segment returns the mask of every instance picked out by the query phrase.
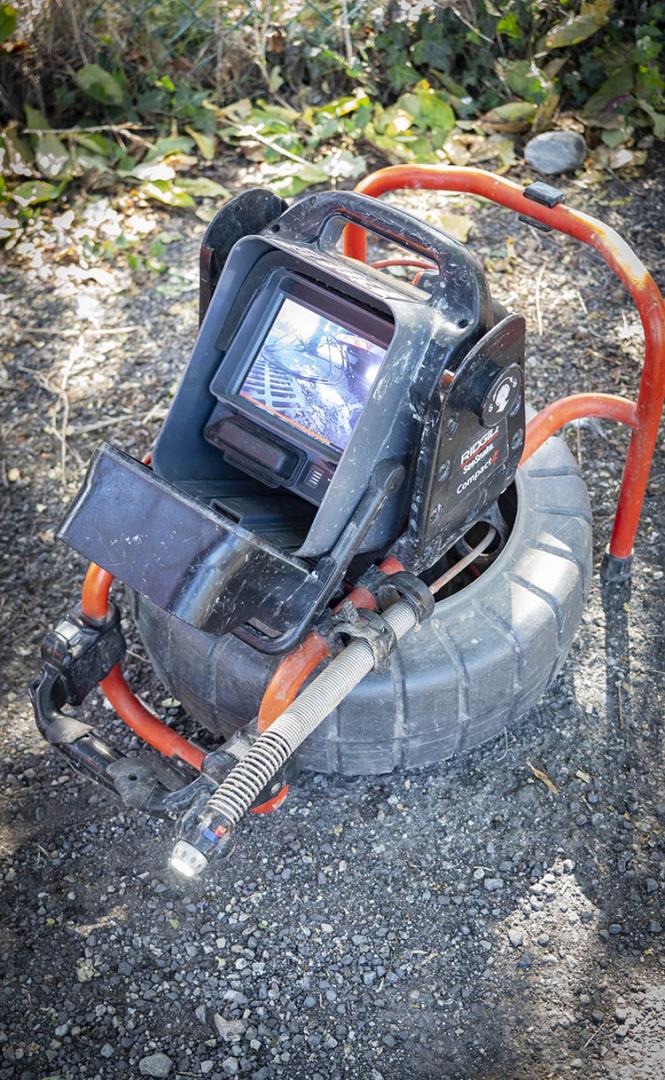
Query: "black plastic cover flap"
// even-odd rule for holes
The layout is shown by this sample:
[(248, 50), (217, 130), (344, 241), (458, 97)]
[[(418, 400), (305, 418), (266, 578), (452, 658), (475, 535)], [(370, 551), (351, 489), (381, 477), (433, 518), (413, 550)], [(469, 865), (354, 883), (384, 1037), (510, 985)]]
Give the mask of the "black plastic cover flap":
[(165, 610), (197, 628), (219, 635), (230, 632), (253, 617), (267, 633), (281, 634), (293, 627), (319, 596), (321, 583), (301, 564), (151, 472), (146, 466), (106, 443), (94, 455), (84, 483), (59, 530), (59, 538)]

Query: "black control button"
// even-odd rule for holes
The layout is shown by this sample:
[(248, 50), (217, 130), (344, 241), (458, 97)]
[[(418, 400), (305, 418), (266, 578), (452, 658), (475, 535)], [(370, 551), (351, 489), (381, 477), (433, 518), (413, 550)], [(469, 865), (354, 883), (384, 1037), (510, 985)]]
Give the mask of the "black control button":
[(299, 457), (282, 445), (274, 442), (261, 434), (254, 433), (233, 419), (225, 419), (218, 425), (216, 434), (219, 441), (225, 447), (260, 465), (264, 469), (283, 479), (288, 479), (293, 473)]
[(480, 419), (483, 426), (490, 427), (510, 414), (522, 395), (522, 374), (518, 365), (511, 364), (494, 377), (484, 395), (480, 408)]

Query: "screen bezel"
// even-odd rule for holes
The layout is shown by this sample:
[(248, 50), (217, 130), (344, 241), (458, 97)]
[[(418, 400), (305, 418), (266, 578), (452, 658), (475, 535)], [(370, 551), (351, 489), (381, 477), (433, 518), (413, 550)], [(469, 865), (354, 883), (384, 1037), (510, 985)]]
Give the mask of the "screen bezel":
[(366, 405), (380, 376), (387, 351), (394, 335), (394, 322), (389, 318), (368, 310), (330, 290), (290, 272), (283, 270), (271, 276), (249, 306), (235, 334), (224, 359), (210, 385), (211, 393), (265, 429), (279, 435), (281, 439), (332, 462), (338, 462), (353, 437), (357, 424), (352, 431), (346, 446), (340, 450), (324, 438), (308, 432), (281, 415), (253, 403), (239, 393), (268, 336), (285, 300), (290, 300), (352, 332), (383, 349), (384, 354), (374, 380), (368, 389)]

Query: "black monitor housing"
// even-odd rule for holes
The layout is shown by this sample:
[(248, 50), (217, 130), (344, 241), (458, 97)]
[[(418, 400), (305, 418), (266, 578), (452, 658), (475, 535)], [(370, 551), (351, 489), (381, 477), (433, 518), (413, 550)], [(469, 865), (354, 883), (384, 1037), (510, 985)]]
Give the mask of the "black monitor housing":
[[(193, 625), (217, 633), (233, 631), (267, 653), (291, 647), (321, 613), (344, 579), (355, 580), (369, 564), (391, 552), (416, 574), (429, 568), (493, 505), (512, 480), (522, 450), (524, 434), (524, 321), (493, 306), (481, 268), (462, 244), (409, 215), (366, 197), (342, 191), (308, 196), (290, 208), (263, 192), (247, 192), (224, 208), (207, 234), (225, 237), (212, 253), (204, 247), (204, 317), (195, 346), (155, 447), (151, 473), (119, 452), (102, 448), (60, 533), (64, 539), (102, 565), (112, 551), (110, 571)], [(352, 222), (431, 261), (432, 269), (417, 287), (342, 256), (337, 247), (342, 227)], [(111, 474), (152, 514), (139, 513), (141, 544), (96, 542), (100, 518), (109, 523), (114, 511)], [(164, 530), (176, 518), (179, 523), (170, 547), (169, 586), (153, 566), (164, 559)], [(200, 545), (179, 542), (188, 522), (199, 522)]]

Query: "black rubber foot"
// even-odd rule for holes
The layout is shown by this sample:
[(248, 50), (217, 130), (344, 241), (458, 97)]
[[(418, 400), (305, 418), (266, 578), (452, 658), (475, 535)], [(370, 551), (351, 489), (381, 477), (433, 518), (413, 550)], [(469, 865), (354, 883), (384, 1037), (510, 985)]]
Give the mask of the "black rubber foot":
[(633, 555), (622, 557), (614, 556), (606, 549), (601, 565), (600, 576), (602, 584), (621, 584), (630, 580), (632, 572)]

